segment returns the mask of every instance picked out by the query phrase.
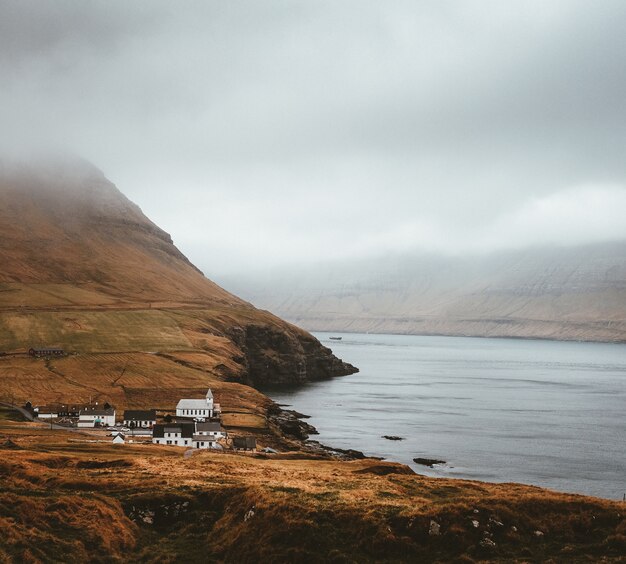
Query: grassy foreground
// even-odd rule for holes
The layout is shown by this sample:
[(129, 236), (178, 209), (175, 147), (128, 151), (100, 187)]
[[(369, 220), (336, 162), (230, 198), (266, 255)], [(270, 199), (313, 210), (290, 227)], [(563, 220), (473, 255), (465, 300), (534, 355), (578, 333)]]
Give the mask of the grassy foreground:
[(436, 479), (416, 475), (405, 466), (370, 459), (350, 462), (309, 458), (299, 452), (272, 456), (196, 452), (185, 458), (183, 449), (148, 445), (112, 445), (82, 434), (48, 430), (37, 424), (13, 421), (6, 411), (0, 421), (0, 562), (274, 562), (540, 562), (621, 562), (626, 551), (626, 506), (615, 502), (550, 492), (529, 486)]

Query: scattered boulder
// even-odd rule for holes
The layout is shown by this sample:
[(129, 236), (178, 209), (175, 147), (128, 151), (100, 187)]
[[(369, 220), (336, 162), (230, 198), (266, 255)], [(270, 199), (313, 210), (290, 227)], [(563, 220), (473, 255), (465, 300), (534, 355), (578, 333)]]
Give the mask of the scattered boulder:
[(384, 463), (370, 466), (354, 471), (355, 474), (372, 474), (382, 476), (392, 474), (415, 475), (415, 472), (408, 466), (396, 463)]
[(478, 528), (480, 525), (479, 521), (477, 520), (472, 520), (472, 525), (476, 528)]
[(244, 522), (246, 522), (252, 518), (255, 515), (254, 506), (245, 514), (244, 518)]
[[(365, 454), (363, 452), (352, 449), (343, 449), (335, 447), (329, 447), (320, 443), (317, 441), (309, 440), (306, 444), (308, 448), (307, 450), (312, 450), (319, 453), (323, 453), (329, 455), (345, 460), (353, 460), (366, 458)], [(378, 460), (384, 460), (379, 457), (368, 456), (367, 458), (377, 459)]]
[(21, 450), (22, 448), (10, 439), (8, 437), (4, 442), (0, 444), (0, 448), (14, 450)]
[(533, 534), (534, 534), (535, 537), (540, 539), (541, 538), (545, 535), (544, 534), (543, 532), (539, 530), (535, 530)]
[(413, 459), (415, 463), (433, 468), (435, 464), (436, 465), (440, 464), (444, 464), (447, 462), (445, 461), (436, 459), (422, 458), (418, 457)]
[(268, 411), (270, 421), (279, 427), (282, 433), (286, 436), (300, 440), (307, 440), (311, 434), (318, 434), (318, 431), (311, 425), (300, 420), (304, 415), (292, 410), (283, 410), (276, 406)]
[(495, 548), (496, 544), (491, 538), (485, 537), (479, 543), (481, 547), (490, 549)]
[(428, 534), (431, 536), (438, 536), (441, 534), (440, 531), (440, 526), (436, 521), (432, 520), (431, 519)]

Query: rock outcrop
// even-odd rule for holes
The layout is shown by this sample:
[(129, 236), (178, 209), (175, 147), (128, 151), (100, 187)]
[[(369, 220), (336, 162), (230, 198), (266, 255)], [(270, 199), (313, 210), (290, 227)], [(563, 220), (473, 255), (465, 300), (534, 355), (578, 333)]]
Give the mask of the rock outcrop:
[(351, 374), (357, 371), (355, 367), (335, 357), (330, 349), (323, 346), (310, 335), (294, 327), (290, 330), (269, 325), (250, 325), (233, 328), (231, 335), (234, 341), (244, 353), (247, 363), (247, 376), (249, 383), (257, 387), (265, 387), (275, 385), (297, 384)]

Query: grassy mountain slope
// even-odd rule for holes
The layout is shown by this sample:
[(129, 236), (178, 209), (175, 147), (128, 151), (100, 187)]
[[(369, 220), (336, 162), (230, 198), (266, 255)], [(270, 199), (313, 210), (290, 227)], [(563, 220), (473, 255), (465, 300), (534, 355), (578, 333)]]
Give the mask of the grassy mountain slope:
[[(357, 562), (592, 561), (618, 562), (626, 547), (626, 531), (622, 508), (615, 502), (554, 493), (526, 486), (432, 479), (418, 476), (405, 466), (370, 459), (342, 462), (326, 453), (305, 451), (301, 442), (286, 438), (269, 399), (249, 384), (304, 381), (348, 373), (352, 370), (305, 332), (233, 296), (206, 279), (134, 205), (129, 202), (94, 168), (81, 162), (32, 167), (2, 165), (0, 179), (0, 401), (38, 403), (108, 401), (120, 408), (172, 408), (179, 397), (202, 397), (210, 385), (224, 410), (223, 422), (229, 430), (256, 434), (260, 443), (281, 449), (278, 455), (197, 452), (187, 457), (180, 448), (138, 443), (114, 446), (101, 434), (51, 430), (45, 423), (27, 423), (0, 405), (0, 562), (285, 562)], [(61, 358), (30, 358), (25, 351), (31, 346), (63, 346), (70, 354)]]
[[(183, 393), (203, 394), (209, 384), (220, 391), (225, 409), (236, 412), (253, 404), (267, 405), (263, 395), (257, 394), (254, 402), (247, 400), (244, 384), (258, 385), (301, 382), (351, 373), (355, 369), (339, 360), (308, 333), (250, 305), (211, 282), (175, 248), (169, 235), (155, 225), (92, 165), (78, 160), (51, 161), (35, 163), (0, 162), (0, 354), (0, 397), (45, 402), (111, 401), (120, 408), (165, 406)], [(62, 347), (70, 356), (56, 360), (32, 359), (25, 354), (30, 347)]]

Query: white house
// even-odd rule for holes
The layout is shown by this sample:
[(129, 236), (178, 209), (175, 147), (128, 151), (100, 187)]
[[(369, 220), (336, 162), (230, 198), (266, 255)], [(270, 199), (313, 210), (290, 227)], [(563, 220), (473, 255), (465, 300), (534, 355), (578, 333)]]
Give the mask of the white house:
[(92, 428), (98, 426), (111, 426), (115, 425), (115, 416), (116, 412), (114, 408), (105, 409), (96, 407), (86, 407), (80, 410), (79, 415), (78, 427), (85, 428)]
[(121, 433), (115, 433), (112, 440), (113, 444), (124, 444), (125, 442), (125, 436)]
[(212, 391), (209, 389), (204, 399), (181, 399), (178, 403), (176, 409), (176, 416), (181, 417), (196, 418), (201, 419), (213, 417), (214, 411), (214, 403)]
[(59, 417), (58, 410), (50, 406), (42, 406), (34, 408), (34, 410), (37, 415), (38, 419), (53, 419)]
[(125, 410), (123, 417), (123, 425), (130, 428), (152, 428), (156, 423), (156, 410)]
[(219, 449), (224, 448), (218, 444), (217, 438), (205, 435), (195, 434), (193, 436), (193, 448), (204, 449)]
[(196, 435), (198, 436), (206, 437), (216, 439), (216, 440), (221, 438), (226, 437), (226, 432), (221, 426), (220, 422), (217, 421), (213, 422), (200, 422), (196, 423), (196, 434), (194, 437), (194, 441)]
[(167, 424), (156, 424), (153, 428), (153, 437), (152, 442), (155, 444), (160, 444), (178, 446), (187, 446), (191, 447), (195, 429), (195, 423), (169, 423)]

